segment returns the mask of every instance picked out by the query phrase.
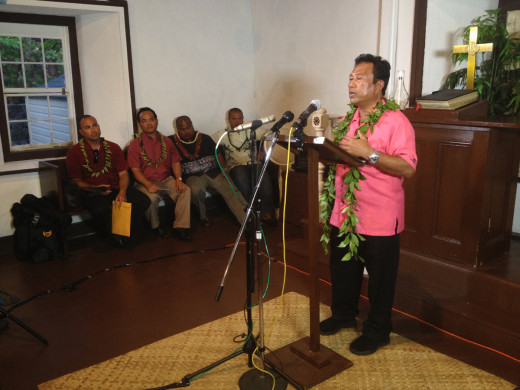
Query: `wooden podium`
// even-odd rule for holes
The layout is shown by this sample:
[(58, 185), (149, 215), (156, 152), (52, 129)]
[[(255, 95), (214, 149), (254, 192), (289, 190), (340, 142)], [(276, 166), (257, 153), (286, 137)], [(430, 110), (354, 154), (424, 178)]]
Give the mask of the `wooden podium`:
[[(266, 355), (266, 361), (293, 381), (301, 385), (305, 388), (310, 388), (323, 381), (352, 366), (352, 362), (328, 348), (320, 344), (319, 317), (319, 298), (318, 251), (321, 250), (320, 241), (318, 189), (318, 166), (320, 161), (325, 164), (342, 163), (357, 167), (364, 165), (365, 161), (351, 155), (325, 137), (312, 137), (306, 136), (303, 141), (303, 151), (297, 151), (297, 142), (292, 136), (290, 149), (293, 153), (307, 155), (308, 167), (308, 176), (307, 180), (308, 192), (309, 231), (308, 248), (308, 256), (310, 279), (309, 293), (310, 305), (310, 336), (297, 341)], [(277, 144), (288, 148), (288, 137), (281, 135)]]

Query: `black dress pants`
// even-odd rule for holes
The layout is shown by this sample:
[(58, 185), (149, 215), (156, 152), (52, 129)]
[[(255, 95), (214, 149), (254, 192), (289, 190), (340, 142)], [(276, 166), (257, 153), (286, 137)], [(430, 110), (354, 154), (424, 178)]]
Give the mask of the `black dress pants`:
[(341, 261), (342, 257), (347, 253), (347, 248), (337, 248), (343, 237), (338, 237), (339, 229), (332, 225), (331, 234), (331, 246), (330, 267), (332, 286), (332, 303), (331, 308), (332, 316), (341, 320), (347, 320), (356, 317), (359, 313), (358, 304), (364, 270), (366, 266), (369, 277), (368, 282), (368, 296), (370, 304), (370, 311), (367, 318), (363, 324), (363, 334), (372, 339), (382, 339), (387, 338), (392, 330), (391, 318), (399, 260), (400, 247), (398, 234), (391, 236), (363, 236), (366, 240), (361, 242), (357, 252), (364, 261), (355, 258), (348, 261)]
[[(117, 189), (113, 189), (111, 193), (106, 195), (98, 194), (88, 194), (83, 191), (82, 201), (92, 217), (95, 229), (101, 234), (107, 236), (111, 234), (112, 214), (112, 204), (119, 192)], [(150, 205), (150, 199), (140, 191), (130, 186), (126, 191), (127, 201), (132, 204), (131, 217), (131, 237), (140, 226), (144, 215)]]

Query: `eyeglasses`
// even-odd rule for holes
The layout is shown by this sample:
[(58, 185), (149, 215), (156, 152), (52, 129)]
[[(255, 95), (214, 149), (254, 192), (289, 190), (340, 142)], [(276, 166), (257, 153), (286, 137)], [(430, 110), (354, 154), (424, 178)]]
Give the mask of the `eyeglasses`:
[(99, 160), (99, 149), (98, 151), (97, 149), (93, 151), (93, 157), (94, 155), (93, 160), (96, 165), (97, 164)]

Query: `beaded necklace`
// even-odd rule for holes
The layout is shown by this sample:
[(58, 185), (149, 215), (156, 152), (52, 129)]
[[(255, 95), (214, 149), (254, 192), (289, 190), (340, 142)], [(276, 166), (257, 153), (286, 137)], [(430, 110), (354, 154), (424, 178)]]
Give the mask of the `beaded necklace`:
[[(360, 190), (359, 181), (366, 179), (356, 167), (351, 167), (344, 177), (345, 193), (343, 196), (345, 207), (341, 210), (341, 214), (346, 214), (346, 217), (339, 229), (338, 237), (343, 237), (343, 241), (339, 245), (339, 247), (347, 247), (348, 251), (342, 259), (343, 262), (354, 258), (364, 261), (357, 253), (360, 241), (364, 241), (363, 237), (357, 233), (357, 225), (359, 221), (358, 217), (356, 216), (357, 204), (355, 189)], [(336, 164), (329, 168), (328, 176), (324, 184), (324, 188), (320, 200), (320, 204), (322, 208), (320, 216), (323, 221), (323, 234), (320, 239), (325, 252), (328, 253), (328, 245), (330, 241), (330, 219), (334, 205), (336, 189), (335, 188)], [(378, 122), (382, 114), (388, 110), (394, 110), (399, 109), (399, 106), (393, 101), (385, 101), (381, 100), (376, 106), (371, 113), (363, 120), (362, 125), (355, 131), (355, 136), (358, 137), (360, 133), (366, 136), (369, 129), (372, 134), (374, 130), (374, 125)], [(333, 132), (334, 136), (334, 143), (339, 144), (342, 138), (346, 135), (349, 130), (349, 126), (357, 109), (354, 105), (350, 104), (351, 109)]]
[[(198, 158), (200, 150), (201, 141), (202, 137), (201, 138), (200, 132), (196, 132), (196, 135), (193, 141), (184, 141), (180, 138), (178, 134), (175, 134), (174, 140), (179, 150), (183, 156), (190, 160), (194, 160)], [(195, 143), (196, 141), (195, 150), (193, 154), (192, 154), (187, 151), (182, 144), (191, 144)]]
[(99, 177), (100, 175), (108, 172), (109, 168), (111, 168), (111, 152), (109, 144), (102, 138), (102, 143), (104, 151), (104, 166), (98, 171), (96, 171), (91, 167), (85, 147), (84, 138), (79, 141), (80, 149), (85, 159), (86, 164), (82, 166), (90, 173), (92, 177)]
[(146, 163), (147, 165), (152, 166), (156, 168), (158, 167), (160, 162), (166, 158), (167, 153), (167, 149), (166, 144), (161, 133), (157, 131), (158, 132), (156, 132), (160, 139), (161, 145), (161, 152), (160, 156), (157, 161), (153, 162), (148, 155), (144, 146), (142, 138), (142, 134), (138, 134), (137, 137), (139, 140), (140, 145), (143, 155), (143, 159)]

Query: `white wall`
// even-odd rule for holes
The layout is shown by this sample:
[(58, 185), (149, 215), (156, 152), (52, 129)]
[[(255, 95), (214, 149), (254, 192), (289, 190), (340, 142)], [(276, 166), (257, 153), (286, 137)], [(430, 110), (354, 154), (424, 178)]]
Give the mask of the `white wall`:
[[(392, 15), (387, 11), (394, 3), (400, 5), (400, 12), (396, 21), (399, 26), (398, 47), (398, 56), (400, 69), (409, 69), (411, 61), (411, 38), (413, 27), (413, 16), (414, 2), (410, 0), (389, 0), (344, 1), (332, 0), (312, 1), (286, 0), (282, 2), (275, 0), (258, 0), (252, 2), (253, 12), (253, 25), (255, 52), (255, 105), (260, 115), (275, 114), (278, 118), (287, 110), (291, 110), (297, 117), (312, 99), (319, 99), (329, 113), (345, 113), (348, 108), (348, 78), (353, 66), (355, 57), (362, 53), (378, 54), (389, 60), (393, 71), (397, 68), (390, 57), (390, 42), (386, 40), (389, 36)], [(378, 24), (381, 17), (381, 32)]]
[(99, 122), (102, 133), (106, 138), (123, 146), (133, 138), (133, 113), (131, 107), (131, 101), (125, 32), (124, 27), (123, 14), (119, 12), (99, 12), (85, 15), (81, 15), (76, 18), (76, 26), (84, 108), (84, 113), (94, 115)]
[(512, 231), (515, 233), (520, 234), (520, 183), (518, 183), (516, 192), (515, 209), (514, 214)]
[[(172, 134), (172, 119), (183, 114), (190, 115), (197, 129), (207, 133), (212, 133), (224, 127), (226, 110), (237, 105), (244, 110), (246, 121), (273, 114), (279, 118), (286, 110), (292, 110), (297, 115), (315, 98), (320, 99), (329, 112), (344, 112), (347, 106), (347, 81), (355, 56), (364, 52), (380, 54), (388, 58), (388, 42), (380, 42), (378, 25), (381, 0), (354, 1), (322, 0), (253, 0), (249, 2), (236, 0), (207, 1), (129, 0), (129, 6), (136, 100), (137, 107), (149, 105), (157, 111), (162, 132)], [(413, 0), (385, 0), (384, 5), (399, 3), (399, 67), (409, 71), (411, 59), (410, 51), (413, 25)], [(384, 11), (381, 17), (388, 26), (391, 15)], [(368, 19), (357, 15), (371, 15)]]
[[(347, 81), (355, 57), (362, 52), (377, 53), (378, 47), (378, 24), (379, 0), (357, 1), (346, 1), (326, 0), (322, 1), (276, 0), (258, 0), (252, 2), (253, 18), (255, 69), (255, 104), (260, 116), (274, 114), (279, 118), (285, 111), (290, 110), (297, 116), (306, 108), (312, 99), (319, 99), (329, 113), (344, 112), (348, 104)], [(359, 15), (372, 15), (372, 17), (359, 17)]]
[(12, 217), (10, 210), (13, 204), (20, 201), (21, 197), (26, 194), (34, 194), (39, 196), (40, 192), (38, 177), (37, 172), (31, 172), (21, 174), (0, 176), (0, 187), (2, 195), (0, 201), (0, 237), (12, 235), (14, 231), (14, 227), (12, 225)]
[(405, 74), (405, 88), (410, 91), (411, 58), (412, 56), (411, 49), (413, 41), (413, 23), (415, 7), (415, 0), (387, 0), (382, 2), (381, 15), (380, 55), (388, 59), (392, 67), (390, 80), (387, 92), (388, 97), (393, 90), (397, 71), (404, 70)]
[(250, 1), (234, 0), (207, 0), (203, 1), (183, 0), (128, 0), (129, 7), (136, 101), (136, 107), (150, 106), (157, 112), (159, 119), (159, 130), (166, 134), (173, 134), (172, 120), (181, 115), (189, 115), (196, 129), (210, 134), (226, 127), (226, 110), (236, 106), (243, 109), (246, 120), (255, 119), (253, 72), (254, 65), (251, 5)]
[(452, 66), (451, 57), (451, 52), (454, 45), (460, 45), (464, 43), (462, 38), (463, 28), (469, 25), (473, 19), (485, 14), (485, 10), (498, 8), (498, 0), (428, 0), (426, 31), (425, 52), (426, 57), (424, 62), (422, 95), (426, 95), (431, 93), (440, 89), (445, 79), (447, 74), (459, 68), (467, 66), (464, 64), (456, 68)]

